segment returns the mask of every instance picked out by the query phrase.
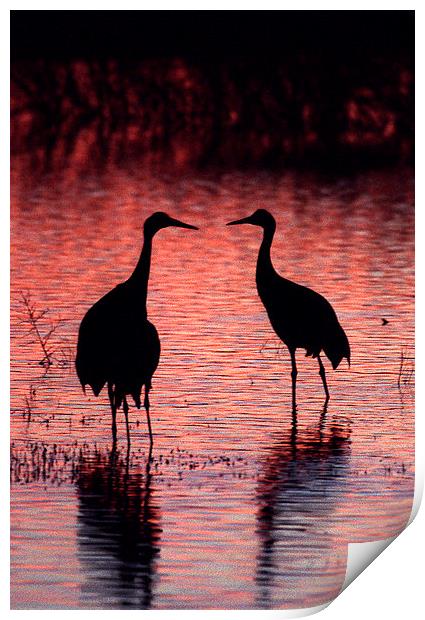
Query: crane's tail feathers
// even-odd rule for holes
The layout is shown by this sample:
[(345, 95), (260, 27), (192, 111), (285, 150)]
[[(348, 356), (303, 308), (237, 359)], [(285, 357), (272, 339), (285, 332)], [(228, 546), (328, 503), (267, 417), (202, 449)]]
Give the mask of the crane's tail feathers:
[(333, 351), (334, 350), (325, 349), (324, 351), (329, 360), (330, 360), (333, 370), (337, 369), (342, 360), (345, 356), (340, 353)]
[(86, 381), (84, 384), (82, 380), (81, 383), (84, 394), (87, 394), (86, 389), (87, 384), (91, 387), (94, 394), (97, 397), (100, 393), (104, 386), (105, 382), (105, 381), (92, 382)]
[(346, 358), (350, 367), (350, 361), (351, 352), (348, 340), (345, 334), (341, 328), (339, 335), (326, 345), (323, 350), (326, 355), (331, 362), (333, 369), (336, 370), (343, 359)]
[(141, 386), (140, 389), (135, 391), (131, 393), (131, 395), (134, 401), (136, 407), (139, 409), (141, 408), (141, 398), (140, 396)]
[(327, 356), (331, 362), (333, 370), (336, 370), (344, 357), (347, 359), (348, 365), (350, 368), (351, 364), (350, 355), (342, 356), (341, 356), (337, 358), (333, 357), (333, 358), (328, 355)]

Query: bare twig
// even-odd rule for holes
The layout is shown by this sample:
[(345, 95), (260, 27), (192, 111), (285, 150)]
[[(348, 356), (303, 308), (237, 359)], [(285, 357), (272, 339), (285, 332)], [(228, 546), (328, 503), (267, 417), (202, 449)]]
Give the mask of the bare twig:
[(36, 389), (32, 383), (30, 387), (28, 396), (25, 396), (25, 408), (23, 412), (24, 417), (27, 417), (27, 423), (30, 424), (33, 409), (36, 403)]
[(36, 339), (42, 350), (43, 356), (39, 363), (42, 366), (47, 370), (53, 363), (53, 354), (54, 352), (48, 344), (51, 337), (62, 322), (59, 318), (55, 323), (51, 323), (47, 331), (41, 327), (40, 323), (46, 316), (48, 312), (48, 308), (40, 311), (36, 309), (29, 293), (21, 293), (23, 303), (25, 307), (27, 314), (26, 320), (29, 324), (30, 328), (27, 334), (34, 334)]
[(400, 363), (398, 377), (398, 386), (400, 390), (401, 388), (401, 379), (403, 371), (404, 361), (404, 352), (402, 348), (400, 355)]
[(400, 362), (397, 382), (399, 390), (403, 387), (409, 387), (412, 381), (414, 370), (414, 366), (412, 357), (408, 356), (403, 347), (400, 353)]

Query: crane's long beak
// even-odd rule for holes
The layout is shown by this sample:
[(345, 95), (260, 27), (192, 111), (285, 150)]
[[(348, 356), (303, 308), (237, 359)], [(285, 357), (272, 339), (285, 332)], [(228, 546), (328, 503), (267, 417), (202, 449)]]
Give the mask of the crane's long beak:
[(168, 225), (172, 226), (184, 228), (188, 229), (199, 230), (199, 228), (195, 226), (188, 224), (173, 218), (170, 218), (170, 224)]
[(244, 224), (249, 223), (247, 224), (251, 223), (251, 221), (250, 216), (241, 219), (229, 222), (226, 224), (227, 226), (232, 225)]

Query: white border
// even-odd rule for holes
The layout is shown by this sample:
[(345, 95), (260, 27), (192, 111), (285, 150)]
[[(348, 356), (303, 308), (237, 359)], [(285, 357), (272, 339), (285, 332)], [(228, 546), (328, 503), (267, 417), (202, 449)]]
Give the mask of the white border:
[[(326, 619), (358, 620), (359, 614), (371, 619), (375, 615), (386, 618), (418, 618), (423, 616), (423, 563), (421, 553), (424, 549), (425, 513), (423, 508), (413, 523), (356, 581), (354, 585), (340, 595), (320, 616)], [(1, 326), (0, 335), (0, 389), (2, 420), (5, 431), (1, 433), (2, 493), (4, 504), (1, 517), (2, 546), (0, 608), (4, 614), (18, 616), (29, 614), (51, 614), (51, 611), (9, 611), (9, 531), (9, 360), (9, 209), (9, 98), (9, 10), (0, 9), (0, 68), (1, 74), (0, 105), (0, 134), (2, 138), (0, 157), (2, 207), (0, 211), (0, 246), (1, 250), (0, 275), (2, 305), (0, 315)], [(255, 2), (248, 0), (237, 2), (218, 0), (211, 2), (165, 2), (157, 0), (154, 8), (158, 10), (180, 9), (225, 10), (416, 10), (416, 53), (417, 63), (422, 69), (423, 43), (420, 32), (423, 10), (415, 7), (420, 3), (409, 3), (403, 6), (400, 2), (360, 2), (352, 3), (330, 2), (320, 5), (316, 2)], [(417, 296), (416, 305), (417, 343), (416, 376), (421, 378), (424, 339), (421, 317), (425, 317), (422, 272), (425, 262), (424, 247), (421, 242), (424, 231), (424, 195), (422, 179), (418, 176), (416, 191), (416, 256)], [(199, 616), (270, 618), (296, 617), (296, 612), (270, 611), (170, 611), (127, 611), (131, 614), (154, 613), (157, 618)], [(419, 497), (422, 493), (424, 472), (423, 389), (421, 381), (417, 379), (416, 454), (416, 478), (415, 509), (418, 509)], [(77, 10), (105, 10), (118, 8), (116, 3), (105, 0), (91, 3), (76, 1), (72, 3), (40, 2), (36, 10), (72, 9)], [(417, 171), (422, 163), (421, 151), (423, 132), (422, 116), (417, 114)], [(152, 5), (146, 2), (120, 2), (120, 10), (150, 10)], [(417, 69), (416, 74), (417, 101), (422, 103), (417, 109), (423, 111), (423, 86), (422, 71)], [(31, 2), (14, 2), (11, 10), (33, 10), (35, 5)], [(85, 610), (53, 611), (57, 616), (85, 613)], [(91, 614), (112, 615), (122, 611), (90, 611)]]

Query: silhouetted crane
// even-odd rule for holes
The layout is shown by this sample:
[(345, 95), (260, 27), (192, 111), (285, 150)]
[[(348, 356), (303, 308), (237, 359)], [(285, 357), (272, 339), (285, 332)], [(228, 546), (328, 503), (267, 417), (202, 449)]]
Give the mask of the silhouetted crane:
[(151, 446), (153, 441), (149, 409), (149, 395), (152, 377), (158, 365), (160, 354), (160, 341), (156, 328), (148, 321), (146, 305), (153, 236), (161, 229), (172, 226), (198, 230), (195, 226), (190, 225), (175, 219), (162, 212), (158, 212), (147, 218), (144, 224), (144, 244), (137, 264), (129, 279), (118, 285), (99, 300), (88, 311), (80, 324), (76, 361), (76, 370), (84, 391), (89, 384), (97, 397), (106, 383), (112, 412), (112, 425), (113, 443), (116, 444), (116, 412), (122, 403), (125, 416), (128, 444), (130, 440), (127, 395), (131, 395), (137, 407), (141, 408), (141, 387), (145, 386), (144, 401), (147, 417)]
[(306, 355), (318, 359), (319, 370), (328, 402), (329, 394), (324, 366), (320, 356), (322, 349), (331, 362), (333, 369), (337, 368), (343, 358), (347, 359), (350, 365), (350, 346), (347, 338), (330, 303), (322, 296), (316, 292), (280, 276), (273, 267), (270, 254), (272, 242), (276, 228), (275, 218), (265, 209), (258, 209), (251, 216), (227, 223), (228, 225), (245, 224), (252, 224), (263, 228), (263, 237), (258, 256), (256, 272), (256, 281), (258, 293), (265, 307), (273, 329), (288, 348), (291, 357), (292, 371), (292, 401), (294, 411), (296, 407), (296, 383), (297, 371), (295, 353), (297, 348), (306, 349)]

